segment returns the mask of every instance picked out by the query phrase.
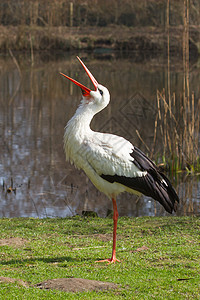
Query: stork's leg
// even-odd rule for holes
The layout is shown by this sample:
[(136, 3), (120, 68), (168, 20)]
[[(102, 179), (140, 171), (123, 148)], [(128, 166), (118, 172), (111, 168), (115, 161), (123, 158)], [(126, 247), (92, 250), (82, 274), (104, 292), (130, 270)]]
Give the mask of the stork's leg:
[(113, 206), (114, 213), (113, 214), (113, 242), (112, 257), (108, 260), (112, 263), (113, 262), (119, 261), (118, 262), (120, 261), (116, 259), (116, 243), (117, 227), (117, 223), (119, 214), (118, 213), (116, 199), (114, 198), (112, 198)]
[(117, 224), (119, 214), (118, 213), (116, 199), (114, 198), (112, 198), (113, 205), (113, 209), (114, 213), (113, 214), (113, 240), (112, 257), (109, 259), (108, 259), (97, 261), (98, 262), (103, 262), (108, 261), (110, 263), (121, 262), (117, 259), (116, 258), (116, 240)]

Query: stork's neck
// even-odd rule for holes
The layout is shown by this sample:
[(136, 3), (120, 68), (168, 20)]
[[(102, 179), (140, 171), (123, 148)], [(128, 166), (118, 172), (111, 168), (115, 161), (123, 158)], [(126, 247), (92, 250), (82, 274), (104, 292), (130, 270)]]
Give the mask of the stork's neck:
[(98, 111), (95, 111), (92, 105), (82, 105), (82, 104), (77, 108), (76, 112), (69, 122), (68, 121), (67, 127), (69, 126), (71, 127), (72, 125), (74, 129), (75, 127), (78, 132), (88, 133), (93, 131), (90, 129), (90, 124), (94, 116), (97, 112)]

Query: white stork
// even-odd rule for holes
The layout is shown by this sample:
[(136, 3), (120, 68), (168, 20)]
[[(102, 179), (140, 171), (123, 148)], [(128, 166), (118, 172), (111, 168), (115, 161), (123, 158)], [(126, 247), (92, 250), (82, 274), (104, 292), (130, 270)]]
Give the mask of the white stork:
[(164, 207), (167, 212), (172, 213), (179, 201), (179, 198), (167, 177), (159, 171), (155, 164), (140, 150), (122, 137), (107, 133), (95, 132), (90, 128), (90, 124), (94, 116), (108, 105), (110, 100), (110, 95), (108, 89), (97, 82), (97, 81), (79, 57), (77, 57), (79, 61), (82, 65), (94, 86), (95, 90), (93, 91), (63, 73), (59, 73), (64, 76), (80, 87), (83, 95), (81, 102), (74, 115), (68, 122), (65, 129), (64, 140), (64, 146), (67, 160), (74, 164), (78, 168), (83, 170), (95, 186), (98, 189), (112, 199), (114, 213), (113, 218), (114, 223), (112, 256), (110, 259), (102, 260), (111, 263), (118, 261), (116, 258), (116, 235), (118, 216), (116, 200), (117, 195), (125, 191), (130, 193), (143, 194), (157, 200)]

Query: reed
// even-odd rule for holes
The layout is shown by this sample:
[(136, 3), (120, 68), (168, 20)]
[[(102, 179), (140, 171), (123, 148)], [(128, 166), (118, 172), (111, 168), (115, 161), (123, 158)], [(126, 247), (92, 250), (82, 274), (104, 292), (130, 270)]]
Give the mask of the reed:
[(160, 132), (163, 149), (162, 163), (166, 166), (175, 171), (182, 170), (186, 170), (190, 172), (199, 172), (200, 168), (199, 146), (200, 104), (200, 98), (195, 106), (195, 100), (193, 92), (189, 98), (184, 95), (177, 101), (175, 93), (171, 96), (171, 101), (166, 95), (165, 89), (161, 92), (157, 91), (157, 100), (158, 116), (155, 121), (154, 141), (155, 141), (157, 132)]
[(170, 83), (170, 49), (169, 45), (170, 41), (169, 30), (169, 9), (167, 10), (168, 46), (168, 77), (167, 92), (164, 88), (163, 91), (157, 91), (157, 116), (155, 120), (154, 140), (152, 150), (153, 153), (156, 145), (156, 139), (158, 132), (160, 134), (163, 147), (162, 164), (172, 170), (178, 171), (181, 170), (186, 170), (193, 173), (200, 171), (199, 140), (200, 116), (200, 99), (196, 102), (194, 93), (190, 93), (189, 80), (189, 0), (184, 0), (183, 11), (183, 18), (184, 22), (183, 33), (183, 92), (178, 100), (175, 93), (171, 94)]

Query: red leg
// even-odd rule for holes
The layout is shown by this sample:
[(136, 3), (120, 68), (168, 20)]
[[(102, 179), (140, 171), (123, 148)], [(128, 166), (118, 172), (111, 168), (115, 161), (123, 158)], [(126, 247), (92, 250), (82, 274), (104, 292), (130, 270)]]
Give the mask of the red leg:
[(113, 221), (114, 225), (113, 230), (113, 240), (112, 257), (109, 259), (108, 259), (97, 261), (95, 262), (104, 262), (106, 261), (110, 263), (121, 262), (117, 259), (116, 258), (116, 234), (117, 228), (118, 214), (119, 216), (117, 208), (116, 199), (114, 198), (112, 198), (113, 206), (114, 213), (113, 214)]

